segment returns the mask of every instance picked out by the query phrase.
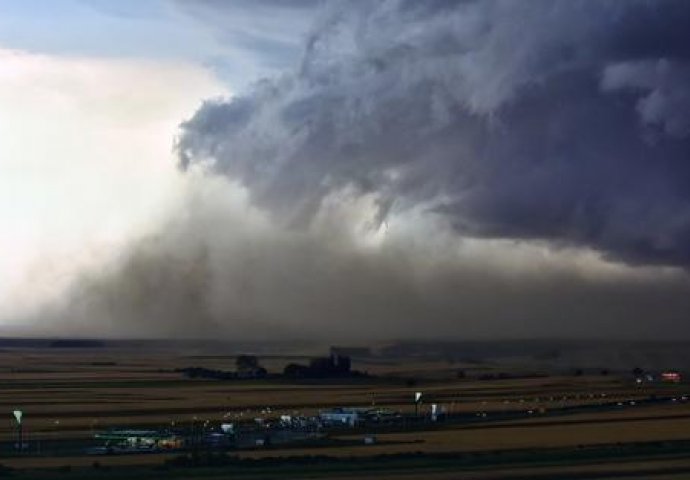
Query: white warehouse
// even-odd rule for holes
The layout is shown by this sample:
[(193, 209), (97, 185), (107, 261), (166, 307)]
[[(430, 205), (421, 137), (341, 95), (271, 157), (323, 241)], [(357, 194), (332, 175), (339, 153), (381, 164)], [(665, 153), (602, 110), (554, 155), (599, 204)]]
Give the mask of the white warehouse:
[(354, 426), (362, 420), (362, 411), (354, 408), (344, 408), (340, 407), (329, 410), (320, 411), (320, 418), (323, 423), (331, 425), (344, 425), (352, 427)]

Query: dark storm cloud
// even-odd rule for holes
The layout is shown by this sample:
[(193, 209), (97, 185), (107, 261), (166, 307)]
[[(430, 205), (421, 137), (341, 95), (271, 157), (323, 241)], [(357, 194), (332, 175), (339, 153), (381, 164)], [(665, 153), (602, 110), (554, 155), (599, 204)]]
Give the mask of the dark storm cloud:
[(134, 242), (108, 268), (83, 274), (58, 306), (44, 312), (62, 332), (122, 335), (345, 339), (399, 338), (596, 337), (663, 338), (688, 336), (687, 314), (690, 309), (690, 109), (688, 104), (690, 3), (683, 1), (594, 0), (434, 1), (328, 2), (315, 13), (307, 3), (259, 2), (176, 2), (217, 27), (229, 21), (227, 40), (257, 37), (289, 46), (294, 25), (266, 33), (284, 17), (294, 22), (296, 13), (313, 13), (317, 21), (301, 45), (301, 62), (230, 100), (208, 100), (182, 127), (178, 148), (184, 188), (179, 204), (170, 210), (168, 220)]
[(690, 3), (681, 0), (535, 1), (413, 2), (409, 1), (327, 3), (306, 41), (299, 69), (257, 84), (251, 92), (228, 101), (209, 101), (183, 126), (179, 146), (181, 166), (203, 163), (247, 186), (253, 202), (287, 225), (309, 225), (328, 195), (348, 187), (378, 196), (381, 217), (422, 205), (446, 217), (462, 236), (546, 240), (557, 245), (575, 245), (599, 250), (611, 258), (631, 263), (690, 265), (690, 29)]

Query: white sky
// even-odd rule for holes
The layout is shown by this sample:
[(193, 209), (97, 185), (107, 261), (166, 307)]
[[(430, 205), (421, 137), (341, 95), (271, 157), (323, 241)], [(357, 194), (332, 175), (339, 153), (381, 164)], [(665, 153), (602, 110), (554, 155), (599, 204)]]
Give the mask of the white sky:
[(152, 223), (174, 197), (180, 181), (172, 154), (173, 139), (180, 120), (190, 115), (202, 99), (228, 93), (227, 89), (207, 70), (195, 65), (165, 61), (64, 57), (0, 49), (0, 243), (3, 253), (0, 258), (0, 307), (11, 311), (58, 292), (67, 284), (71, 274), (90, 262), (103, 259), (136, 232), (144, 231), (147, 223)]
[(183, 180), (176, 168), (172, 149), (179, 122), (192, 115), (203, 99), (231, 93), (280, 68), (282, 63), (296, 61), (297, 44), (310, 19), (297, 9), (289, 15), (265, 15), (259, 30), (246, 22), (251, 3), (239, 1), (221, 17), (210, 15), (203, 1), (139, 0), (0, 0), (0, 226), (0, 327), (48, 299), (58, 296), (82, 268), (117, 254), (118, 248), (134, 235), (144, 234), (180, 195)]

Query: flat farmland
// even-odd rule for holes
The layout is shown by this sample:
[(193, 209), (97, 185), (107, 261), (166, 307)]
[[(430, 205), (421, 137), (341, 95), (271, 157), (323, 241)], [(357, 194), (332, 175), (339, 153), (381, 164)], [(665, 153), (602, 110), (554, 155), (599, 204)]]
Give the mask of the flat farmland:
[[(339, 406), (381, 406), (410, 415), (416, 410), (412, 400), (416, 391), (424, 392), (417, 421), (392, 427), (331, 431), (329, 443), (323, 445), (259, 448), (231, 452), (239, 458), (260, 460), (281, 457), (320, 456), (365, 459), (382, 455), (433, 455), (437, 454), (527, 451), (554, 448), (577, 450), (602, 446), (690, 441), (690, 388), (684, 384), (635, 384), (627, 373), (572, 375), (557, 371), (533, 371), (499, 364), (398, 359), (355, 361), (353, 367), (370, 376), (322, 380), (291, 380), (278, 376), (255, 380), (189, 379), (177, 369), (196, 367), (234, 371), (236, 355), (208, 355), (183, 350), (163, 349), (157, 351), (123, 348), (66, 349), (28, 348), (0, 350), (0, 406), (5, 412), (5, 420), (0, 422), (0, 437), (6, 446), (16, 438), (16, 425), (10, 412), (20, 408), (25, 414), (24, 437), (32, 446), (65, 440), (86, 441), (107, 428), (193, 428), (206, 424), (216, 428), (221, 422), (252, 423), (254, 418), (274, 419), (283, 414), (315, 415), (321, 409)], [(55, 468), (66, 465), (85, 468), (95, 462), (92, 456), (54, 457), (44, 454), (36, 457), (6, 458), (0, 463), (20, 469)], [(178, 454), (98, 456), (98, 463), (113, 467), (159, 465)], [(259, 357), (260, 363), (275, 375), (289, 362), (307, 363), (309, 355), (300, 353)], [(452, 421), (430, 422), (430, 404), (440, 405)], [(376, 444), (364, 446), (362, 439), (368, 435), (376, 435)], [(445, 472), (431, 472), (443, 479)]]
[[(19, 407), (25, 412), (27, 432), (34, 437), (75, 436), (90, 436), (94, 431), (108, 427), (183, 425), (198, 421), (244, 420), (260, 416), (277, 416), (281, 414), (314, 414), (320, 409), (337, 406), (381, 406), (404, 412), (414, 411), (412, 399), (415, 391), (423, 390), (426, 402), (423, 411), (432, 403), (440, 404), (450, 413), (460, 414), (533, 411), (540, 412), (577, 406), (641, 400), (653, 395), (662, 396), (676, 395), (679, 400), (690, 390), (680, 386), (657, 385), (641, 388), (615, 376), (550, 376), (535, 378), (487, 380), (415, 377), (415, 385), (406, 384), (414, 365), (404, 361), (397, 365), (356, 365), (372, 374), (387, 377), (321, 382), (292, 382), (285, 380), (264, 380), (226, 381), (189, 379), (174, 370), (191, 366), (233, 370), (235, 357), (204, 357), (170, 353), (147, 353), (128, 351), (113, 353), (89, 350), (58, 352), (0, 352), (0, 408), (7, 410), (6, 421), (0, 423), (0, 435), (10, 436), (15, 432), (10, 411)], [(448, 368), (446, 362), (420, 362), (418, 372), (433, 371), (434, 364), (441, 372)], [(264, 363), (278, 373), (290, 359), (274, 359)], [(688, 410), (680, 400), (678, 409), (666, 405), (675, 415)]]

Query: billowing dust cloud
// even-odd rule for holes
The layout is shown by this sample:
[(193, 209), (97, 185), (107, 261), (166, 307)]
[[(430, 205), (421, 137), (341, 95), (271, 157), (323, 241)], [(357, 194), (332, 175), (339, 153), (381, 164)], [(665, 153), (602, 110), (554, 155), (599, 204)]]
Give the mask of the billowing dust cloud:
[(690, 304), (690, 187), (690, 4), (683, 1), (399, 1), (326, 3), (305, 43), (301, 63), (280, 77), (265, 80), (232, 99), (209, 100), (181, 126), (178, 148), (180, 165), (190, 179), (181, 206), (156, 233), (134, 242), (118, 261), (100, 271), (83, 274), (61, 306), (44, 311), (46, 322), (112, 334), (192, 336), (223, 335), (236, 338), (564, 337), (663, 337), (666, 328), (684, 331)]

